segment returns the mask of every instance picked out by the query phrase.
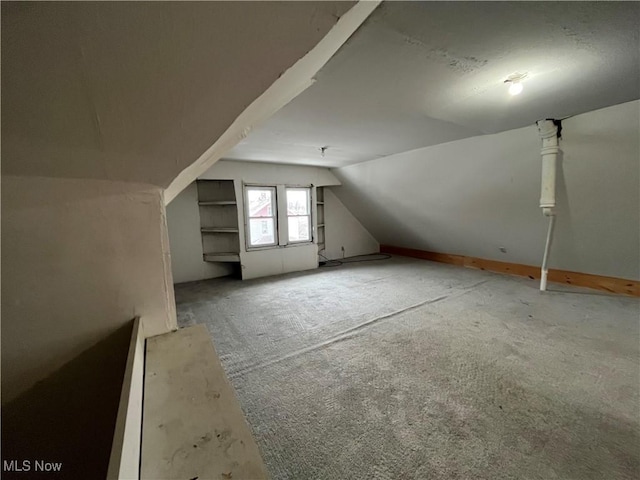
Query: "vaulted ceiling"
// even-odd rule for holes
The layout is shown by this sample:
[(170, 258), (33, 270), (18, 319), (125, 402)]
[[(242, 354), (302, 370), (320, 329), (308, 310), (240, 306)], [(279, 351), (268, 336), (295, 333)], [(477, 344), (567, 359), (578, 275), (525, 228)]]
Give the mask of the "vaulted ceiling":
[[(561, 118), (640, 98), (640, 4), (635, 2), (384, 2), (318, 74), (316, 83), (292, 101), (226, 154), (224, 158), (337, 167), (477, 135), (503, 131), (529, 125), (542, 118)], [(504, 80), (515, 72), (526, 74), (523, 92), (517, 96), (509, 95)]]

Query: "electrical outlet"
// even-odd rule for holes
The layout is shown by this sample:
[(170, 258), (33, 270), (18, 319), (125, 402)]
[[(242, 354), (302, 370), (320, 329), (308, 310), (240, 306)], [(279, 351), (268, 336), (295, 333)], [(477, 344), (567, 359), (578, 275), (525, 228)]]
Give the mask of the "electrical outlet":
[(500, 248), (499, 246), (499, 250), (503, 253), (506, 253), (507, 251), (506, 247), (501, 246)]

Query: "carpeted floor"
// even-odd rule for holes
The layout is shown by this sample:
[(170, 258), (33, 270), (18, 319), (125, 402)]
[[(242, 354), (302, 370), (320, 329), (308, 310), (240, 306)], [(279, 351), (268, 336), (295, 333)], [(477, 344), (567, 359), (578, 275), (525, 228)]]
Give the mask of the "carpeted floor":
[(536, 281), (399, 257), (388, 260), (353, 264), (249, 281), (218, 279), (175, 286), (180, 326), (206, 323), (273, 479), (308, 479), (640, 479), (640, 304), (637, 299), (554, 285), (547, 294), (540, 294)]

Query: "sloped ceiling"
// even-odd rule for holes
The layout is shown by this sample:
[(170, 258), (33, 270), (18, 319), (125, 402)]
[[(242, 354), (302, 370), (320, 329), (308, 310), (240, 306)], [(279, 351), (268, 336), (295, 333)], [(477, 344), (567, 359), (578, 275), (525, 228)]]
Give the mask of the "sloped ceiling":
[(120, 180), (166, 186), (218, 139), (243, 110), (320, 41), (355, 2), (2, 2), (2, 174)]
[[(384, 2), (319, 73), (315, 84), (287, 105), (227, 154), (225, 158), (338, 167), (463, 138), (513, 129), (532, 124), (540, 118), (562, 118), (640, 98), (640, 4), (635, 2)], [(527, 73), (520, 96), (509, 96), (504, 80), (514, 72)]]

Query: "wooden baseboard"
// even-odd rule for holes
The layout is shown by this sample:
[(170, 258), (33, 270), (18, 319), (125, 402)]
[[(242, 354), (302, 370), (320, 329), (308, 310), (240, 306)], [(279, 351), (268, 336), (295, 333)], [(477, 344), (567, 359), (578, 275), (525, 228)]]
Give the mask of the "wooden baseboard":
[[(380, 252), (422, 259), (494, 272), (528, 277), (534, 279), (540, 279), (540, 267), (527, 265), (510, 263), (465, 256), (432, 252), (387, 245), (380, 245)], [(550, 269), (548, 275), (548, 281), (582, 287), (586, 287), (611, 293), (640, 297), (640, 281), (560, 270)]]

